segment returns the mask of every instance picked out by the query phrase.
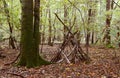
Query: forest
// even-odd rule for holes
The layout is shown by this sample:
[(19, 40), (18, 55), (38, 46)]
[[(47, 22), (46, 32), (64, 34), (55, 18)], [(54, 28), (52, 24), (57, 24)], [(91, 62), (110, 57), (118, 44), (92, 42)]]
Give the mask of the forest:
[(120, 78), (120, 0), (0, 0), (0, 78)]

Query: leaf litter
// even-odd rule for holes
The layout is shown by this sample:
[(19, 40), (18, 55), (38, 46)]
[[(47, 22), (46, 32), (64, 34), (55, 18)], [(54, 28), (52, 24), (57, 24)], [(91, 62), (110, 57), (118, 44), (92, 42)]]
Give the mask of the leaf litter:
[[(35, 67), (37, 68), (31, 68), (29, 69), (25, 67), (17, 67), (13, 65), (5, 65), (5, 64), (10, 62), (14, 60), (17, 56), (19, 54), (19, 50), (14, 50), (7, 48), (5, 48), (2, 50), (2, 54), (7, 57), (4, 58), (0, 58), (0, 78), (120, 78), (120, 49), (111, 49), (101, 48), (94, 46), (89, 48), (89, 54), (92, 60), (89, 64), (81, 63), (71, 64), (73, 63), (68, 64), (64, 62), (64, 63), (53, 64), (45, 66)], [(56, 53), (56, 52), (58, 45), (56, 45), (52, 47), (45, 45), (44, 46), (42, 54), (42, 57), (46, 59), (46, 60), (50, 60)], [(82, 47), (85, 51), (85, 47), (82, 46)], [(115, 58), (115, 51), (117, 55)]]

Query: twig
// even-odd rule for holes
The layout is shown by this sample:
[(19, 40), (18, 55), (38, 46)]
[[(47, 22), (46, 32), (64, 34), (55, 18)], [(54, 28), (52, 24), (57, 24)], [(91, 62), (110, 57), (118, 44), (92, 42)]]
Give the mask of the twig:
[(67, 1), (76, 8), (79, 12), (81, 16), (81, 18), (83, 22), (84, 26), (85, 25), (84, 18), (83, 18), (81, 10), (77, 7), (75, 6), (77, 5), (73, 4), (70, 0)]
[(9, 65), (15, 63), (18, 59), (21, 53), (19, 53), (17, 57), (11, 62), (10, 63), (6, 63), (5, 65)]
[(82, 21), (84, 26), (84, 31), (86, 35), (85, 29), (85, 25), (86, 27), (85, 21), (83, 17), (82, 12), (78, 7), (69, 0), (68, 1), (69, 3), (79, 11)]
[[(72, 51), (73, 53), (76, 46), (74, 46), (71, 51), (68, 55), (65, 56), (68, 57), (72, 54)], [(60, 60), (56, 63), (58, 63), (62, 62), (65, 58), (64, 56), (63, 59)]]
[(19, 74), (13, 73), (6, 73), (9, 74), (21, 77), (21, 78), (25, 78), (25, 77)]
[(68, 64), (69, 63), (70, 64), (71, 63), (63, 51), (62, 52), (62, 53), (64, 56)]
[[(68, 34), (75, 35), (78, 31), (78, 30), (73, 33), (71, 32), (71, 28), (72, 29), (74, 25), (69, 28), (68, 29), (68, 25), (67, 27), (64, 23), (59, 17), (56, 13), (54, 13), (55, 15), (58, 19), (68, 31)], [(68, 36), (67, 34), (66, 36)]]
[(72, 34), (70, 30), (64, 23), (59, 17), (56, 13), (54, 13), (55, 15), (58, 19), (64, 26), (68, 31), (71, 35)]
[(118, 5), (119, 1), (117, 2), (113, 1), (114, 4), (115, 2), (116, 6), (114, 9), (118, 6), (120, 9), (120, 7), (119, 3)]

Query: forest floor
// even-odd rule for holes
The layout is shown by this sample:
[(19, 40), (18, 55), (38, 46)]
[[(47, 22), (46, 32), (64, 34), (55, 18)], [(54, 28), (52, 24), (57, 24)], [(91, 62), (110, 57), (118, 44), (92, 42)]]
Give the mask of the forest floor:
[[(11, 65), (6, 65), (6, 64), (11, 62), (16, 58), (19, 53), (19, 51), (17, 50), (13, 50), (6, 47), (0, 49), (0, 51), (5, 58), (0, 57), (0, 78), (120, 78), (120, 49), (110, 49), (98, 46), (91, 46), (89, 49), (89, 54), (92, 60), (89, 64), (82, 63), (70, 64), (63, 63), (47, 65), (48, 66), (42, 66), (34, 68), (30, 68), (30, 69), (23, 67), (18, 67)], [(53, 54), (57, 52), (58, 45), (53, 46), (53, 47), (45, 45), (43, 48), (43, 54), (42, 56), (48, 60), (49, 60), (55, 55)], [(85, 52), (85, 48), (83, 45), (82, 47)], [(115, 52), (116, 54), (116, 59), (115, 56)]]

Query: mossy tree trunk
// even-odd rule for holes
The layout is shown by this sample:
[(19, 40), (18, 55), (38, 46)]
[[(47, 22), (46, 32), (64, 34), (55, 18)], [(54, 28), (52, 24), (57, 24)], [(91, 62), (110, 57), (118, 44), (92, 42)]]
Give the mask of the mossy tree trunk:
[[(109, 45), (111, 41), (110, 32), (110, 26), (111, 20), (110, 15), (107, 15), (106, 20), (106, 44)], [(110, 0), (106, 0), (106, 11), (109, 11), (110, 9)]]
[(35, 4), (33, 4), (33, 0), (22, 0), (22, 25), (21, 29), (22, 27), (21, 32), (21, 50), (20, 48), (21, 54), (20, 59), (18, 63), (19, 66), (25, 66), (31, 68), (29, 67), (34, 67), (46, 64), (48, 64), (50, 63), (42, 59), (39, 55), (39, 35), (40, 37), (39, 32), (39, 12), (40, 0), (35, 0)]
[[(112, 17), (112, 13), (110, 13), (106, 15), (106, 29), (105, 36), (103, 41), (107, 42), (106, 43), (106, 45), (110, 45), (111, 43), (111, 39), (110, 32), (111, 30), (110, 29)], [(109, 12), (109, 11), (113, 10), (113, 0), (106, 0), (106, 11)]]

